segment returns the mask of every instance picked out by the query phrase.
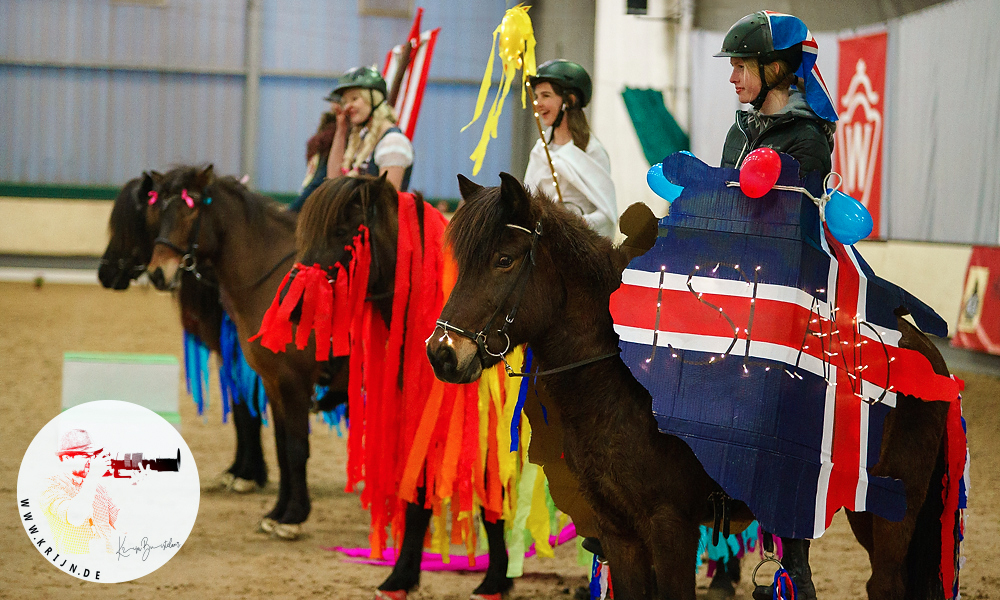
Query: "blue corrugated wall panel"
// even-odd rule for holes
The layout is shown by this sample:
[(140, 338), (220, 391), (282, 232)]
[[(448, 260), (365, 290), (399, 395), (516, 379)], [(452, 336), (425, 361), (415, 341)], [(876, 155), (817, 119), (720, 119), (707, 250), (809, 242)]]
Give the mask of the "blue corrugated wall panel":
[[(108, 0), (0, 0), (0, 59), (30, 64), (0, 66), (0, 180), (34, 183), (119, 184), (148, 168), (165, 169), (175, 164), (213, 162), (220, 172), (236, 174), (240, 163), (244, 78), (240, 75), (178, 74), (156, 69), (241, 69), (244, 62), (245, 0), (170, 0), (160, 7), (112, 3)], [(322, 100), (333, 81), (293, 76), (295, 72), (339, 72), (360, 64), (381, 64), (389, 47), (406, 39), (411, 19), (359, 16), (357, 1), (297, 0), (262, 0), (262, 62), (255, 187), (268, 191), (295, 192), (304, 176), (304, 146), (327, 106)], [(425, 8), (423, 28), (441, 27), (428, 85), (414, 142), (417, 157), (412, 186), (433, 197), (457, 197), (455, 174), (472, 170), (468, 156), (476, 145), (481, 124), (460, 135), (459, 130), (471, 117), (480, 79), (488, 57), (492, 32), (511, 1), (417, 0)], [(492, 142), (481, 176), (493, 178), (509, 165), (511, 98), (498, 138)], [(95, 68), (103, 64), (149, 67), (150, 72)], [(34, 62), (84, 65), (78, 67), (32, 66)], [(292, 75), (266, 75), (269, 71), (287, 72)]]

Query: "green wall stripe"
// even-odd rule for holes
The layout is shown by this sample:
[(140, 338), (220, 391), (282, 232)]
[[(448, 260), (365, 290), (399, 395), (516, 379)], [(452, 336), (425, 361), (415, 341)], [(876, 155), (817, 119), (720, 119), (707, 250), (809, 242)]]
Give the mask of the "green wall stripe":
[(178, 359), (172, 355), (148, 354), (118, 353), (88, 352), (64, 352), (64, 361), (79, 362), (117, 363), (138, 364), (179, 365)]
[[(169, 423), (173, 425), (180, 424), (181, 422), (181, 417), (179, 412), (163, 411), (152, 411), (160, 416)], [(70, 408), (76, 408), (75, 407), (65, 407), (61, 409), (61, 412), (64, 412)]]
[[(21, 183), (13, 182), (0, 182), (0, 197), (47, 199), (96, 200), (115, 200), (119, 191), (118, 187)], [(264, 195), (269, 197), (282, 204), (289, 204), (299, 197), (297, 193), (279, 192), (260, 192)], [(446, 198), (444, 199), (426, 199), (430, 203), (436, 205), (443, 200), (447, 205), (447, 212), (455, 212), (459, 199)]]

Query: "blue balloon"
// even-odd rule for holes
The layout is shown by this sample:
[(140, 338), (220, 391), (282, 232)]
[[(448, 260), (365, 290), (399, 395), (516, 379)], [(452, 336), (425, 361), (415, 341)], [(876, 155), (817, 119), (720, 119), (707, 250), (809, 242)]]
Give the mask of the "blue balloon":
[(651, 190), (659, 196), (669, 202), (673, 202), (681, 194), (683, 187), (674, 184), (667, 180), (662, 171), (662, 163), (658, 163), (651, 167), (647, 173), (647, 183)]
[(826, 223), (832, 235), (842, 244), (851, 245), (871, 234), (873, 227), (873, 220), (868, 210), (858, 201), (840, 191), (835, 191), (830, 194), (830, 198), (825, 207)]

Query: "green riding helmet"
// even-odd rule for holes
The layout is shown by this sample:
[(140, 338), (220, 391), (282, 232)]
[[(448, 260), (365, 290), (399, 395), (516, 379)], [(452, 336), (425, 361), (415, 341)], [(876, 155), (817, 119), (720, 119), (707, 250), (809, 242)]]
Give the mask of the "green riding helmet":
[(742, 18), (731, 27), (724, 38), (721, 51), (713, 56), (720, 57), (753, 58), (763, 65), (780, 59), (788, 63), (794, 73), (801, 64), (802, 57), (801, 42), (784, 49), (775, 49), (769, 19), (764, 11), (758, 11)]
[(802, 61), (802, 42), (797, 43), (785, 48), (776, 49), (772, 36), (771, 23), (765, 11), (758, 11), (742, 18), (731, 27), (724, 38), (721, 51), (713, 56), (718, 57), (752, 58), (758, 61), (758, 75), (761, 82), (761, 91), (750, 104), (759, 111), (772, 87), (766, 81), (764, 66), (777, 60), (782, 60), (789, 65), (791, 72), (797, 71)]
[(577, 91), (580, 102), (579, 108), (585, 108), (592, 96), (592, 82), (590, 76), (584, 68), (576, 63), (562, 59), (554, 59), (546, 62), (539, 66), (535, 75), (529, 78), (532, 87), (541, 82), (548, 81), (557, 83), (567, 90)]
[(357, 67), (349, 70), (341, 77), (338, 80), (336, 86), (328, 97), (340, 96), (349, 89), (358, 88), (372, 90), (381, 92), (384, 99), (387, 95), (387, 84), (377, 70), (371, 67)]

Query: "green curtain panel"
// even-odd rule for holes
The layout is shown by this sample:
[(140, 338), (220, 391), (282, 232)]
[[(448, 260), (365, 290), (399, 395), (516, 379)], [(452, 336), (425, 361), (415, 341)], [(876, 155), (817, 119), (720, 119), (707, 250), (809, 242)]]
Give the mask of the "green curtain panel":
[(690, 138), (680, 127), (665, 105), (662, 92), (654, 89), (637, 89), (625, 87), (622, 96), (646, 158), (650, 165), (661, 162), (665, 157), (675, 152), (690, 149)]

